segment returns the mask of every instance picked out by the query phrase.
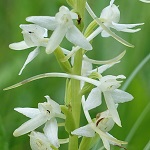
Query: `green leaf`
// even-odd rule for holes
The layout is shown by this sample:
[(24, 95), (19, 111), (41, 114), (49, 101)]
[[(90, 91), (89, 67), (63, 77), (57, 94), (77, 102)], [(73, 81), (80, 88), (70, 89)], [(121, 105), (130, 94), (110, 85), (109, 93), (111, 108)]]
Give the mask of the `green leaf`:
[(71, 131), (75, 130), (75, 124), (72, 113), (71, 106), (65, 107), (67, 106), (61, 106), (61, 108), (62, 112), (66, 115), (65, 126), (66, 131), (70, 134), (71, 134)]
[(70, 61), (67, 61), (63, 62), (62, 60), (65, 56), (61, 48), (59, 46), (54, 52), (56, 58), (59, 64), (63, 71), (65, 71), (67, 73), (71, 73), (71, 66), (69, 62)]

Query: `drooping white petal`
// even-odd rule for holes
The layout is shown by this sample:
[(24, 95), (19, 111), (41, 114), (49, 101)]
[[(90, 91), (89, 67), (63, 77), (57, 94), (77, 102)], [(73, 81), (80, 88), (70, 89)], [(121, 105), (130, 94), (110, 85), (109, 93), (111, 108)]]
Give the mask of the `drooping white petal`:
[(122, 103), (130, 101), (133, 99), (133, 96), (130, 94), (126, 92), (119, 89), (115, 89), (114, 91), (110, 91), (112, 97), (115, 103)]
[(58, 139), (58, 127), (57, 122), (55, 118), (52, 118), (52, 119), (46, 122), (44, 129), (43, 129), (45, 134), (48, 138), (52, 145), (54, 145), (57, 149), (60, 145)]
[(49, 30), (55, 30), (55, 28), (56, 28), (58, 24), (55, 20), (55, 17), (45, 16), (29, 16), (31, 17), (27, 17), (26, 20), (26, 21), (34, 23)]
[(24, 64), (19, 73), (20, 76), (22, 72), (28, 63), (29, 63), (39, 54), (39, 50), (40, 50), (38, 46), (36, 49), (35, 49), (31, 52), (29, 54)]
[(58, 114), (61, 113), (60, 105), (54, 101), (53, 101), (48, 95), (44, 96), (47, 100), (48, 104), (49, 102), (56, 114), (57, 112)]
[(50, 143), (47, 138), (43, 133), (32, 131), (30, 135), (29, 134), (30, 138), (30, 145), (32, 150), (52, 150), (51, 146), (50, 148)]
[(90, 137), (94, 137), (95, 136), (95, 132), (91, 127), (89, 124), (87, 125), (86, 125), (74, 130), (74, 131), (71, 132), (71, 134), (81, 136)]
[(14, 50), (24, 50), (30, 47), (24, 42), (26, 41), (20, 41), (22, 42), (13, 43), (9, 45), (9, 49), (10, 48)]
[(140, 30), (138, 29), (130, 29), (135, 27), (138, 26), (142, 25), (145, 23), (131, 24), (120, 24), (113, 22), (112, 23), (113, 26), (111, 27), (119, 31), (130, 32), (136, 32)]
[(105, 150), (110, 150), (110, 145), (108, 139), (103, 136), (100, 136), (104, 145), (104, 147), (107, 149)]
[(63, 39), (66, 33), (67, 29), (65, 25), (59, 25), (54, 31), (51, 36), (49, 40), (46, 48), (46, 52), (47, 54), (51, 54), (59, 45)]
[(83, 35), (76, 26), (73, 25), (73, 26), (69, 28), (66, 34), (66, 38), (75, 45), (76, 45), (86, 50), (91, 50), (92, 48), (92, 46), (91, 45)]
[(93, 88), (91, 92), (90, 92), (84, 105), (84, 109), (86, 110), (90, 110), (100, 105), (101, 105), (101, 92), (99, 88)]
[(115, 121), (118, 126), (121, 126), (121, 123), (119, 115), (116, 108), (115, 103), (110, 93), (111, 92), (106, 92), (108, 91), (104, 92), (103, 92), (105, 99), (106, 104), (109, 111), (112, 116), (113, 120)]
[(34, 118), (36, 116), (40, 114), (40, 113), (39, 109), (35, 108), (14, 108), (14, 110), (30, 118)]
[(40, 114), (35, 117), (31, 119), (23, 124), (18, 128), (15, 130), (13, 134), (15, 137), (20, 136), (34, 130), (43, 124), (47, 121), (47, 116), (46, 118), (45, 114)]

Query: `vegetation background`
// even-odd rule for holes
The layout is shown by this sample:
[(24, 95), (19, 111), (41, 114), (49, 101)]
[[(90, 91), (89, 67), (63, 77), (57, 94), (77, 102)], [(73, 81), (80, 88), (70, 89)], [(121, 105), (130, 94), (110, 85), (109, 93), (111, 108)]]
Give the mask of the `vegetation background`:
[[(29, 52), (33, 48), (23, 51), (14, 51), (8, 48), (8, 44), (23, 40), (19, 24), (26, 24), (25, 18), (29, 16), (55, 15), (61, 5), (67, 5), (65, 0), (23, 0), (1, 0), (0, 3), (0, 150), (26, 150), (30, 149), (29, 142), (29, 137), (25, 135), (15, 139), (12, 134), (15, 129), (28, 119), (27, 118), (13, 110), (16, 107), (37, 107), (37, 103), (45, 101), (44, 95), (49, 95), (55, 100), (61, 104), (63, 104), (63, 100), (65, 84), (65, 79), (53, 78), (42, 79), (8, 91), (3, 91), (4, 88), (32, 76), (42, 73), (48, 72), (61, 71), (53, 54), (47, 55), (42, 48), (40, 55), (26, 67), (21, 76), (17, 76)], [(103, 38), (99, 36), (93, 41), (94, 49), (93, 51), (88, 53), (88, 57), (103, 60), (112, 58), (126, 49), (126, 54), (119, 65), (118, 64), (106, 72), (114, 75), (123, 74), (128, 77), (139, 63), (150, 53), (150, 4), (143, 3), (137, 0), (124, 0), (126, 1), (116, 0), (114, 4), (118, 5), (121, 12), (121, 18), (120, 23), (140, 23), (144, 21), (145, 25), (141, 26), (142, 30), (134, 34), (132, 34), (117, 32), (118, 35), (135, 45), (135, 48), (129, 48), (122, 45), (112, 38)], [(117, 139), (125, 140), (131, 129), (138, 118), (143, 111), (150, 102), (150, 60), (140, 71), (136, 76), (127, 89), (126, 90), (134, 96), (134, 100), (119, 106), (119, 111), (123, 127), (121, 128), (115, 126), (111, 132)], [(147, 111), (135, 133), (129, 142), (128, 147), (129, 150), (142, 150), (150, 140), (150, 106)], [(109, 4), (109, 0), (89, 0), (89, 4), (97, 15), (99, 15), (102, 9)], [(70, 47), (65, 40), (63, 46)], [(63, 137), (63, 130), (60, 130), (60, 137)], [(87, 16), (88, 23), (91, 19), (91, 18)], [(85, 121), (84, 117), (82, 121)], [(64, 146), (62, 149), (66, 149)]]

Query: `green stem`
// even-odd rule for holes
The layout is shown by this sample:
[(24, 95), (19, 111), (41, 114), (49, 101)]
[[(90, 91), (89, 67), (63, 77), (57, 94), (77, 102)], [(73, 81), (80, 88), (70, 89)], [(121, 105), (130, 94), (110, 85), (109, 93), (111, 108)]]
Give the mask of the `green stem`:
[[(71, 90), (72, 96), (71, 103), (72, 109), (72, 113), (74, 120), (75, 124), (75, 128), (78, 128), (79, 127), (80, 119), (81, 103), (81, 95), (79, 94), (80, 90), (80, 82), (79, 80), (71, 79)], [(72, 73), (77, 75), (81, 75), (82, 60), (83, 54), (82, 55), (82, 50), (78, 50), (80, 51), (76, 52), (74, 59), (74, 63), (72, 71)], [(78, 137), (76, 136), (70, 136), (69, 139), (69, 150), (77, 150), (78, 148)]]

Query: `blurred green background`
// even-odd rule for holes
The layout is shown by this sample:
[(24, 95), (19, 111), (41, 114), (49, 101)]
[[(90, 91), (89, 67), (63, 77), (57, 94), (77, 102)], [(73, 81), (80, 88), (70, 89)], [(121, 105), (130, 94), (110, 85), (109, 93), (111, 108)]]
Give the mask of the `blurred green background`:
[[(49, 15), (53, 16), (58, 10), (61, 5), (66, 5), (65, 0), (23, 0), (1, 0), (0, 3), (0, 150), (26, 150), (30, 149), (29, 142), (29, 137), (25, 135), (15, 139), (12, 134), (15, 129), (28, 119), (13, 110), (16, 107), (37, 107), (37, 102), (44, 102), (45, 100), (44, 96), (47, 95), (61, 104), (63, 104), (63, 100), (65, 88), (65, 79), (51, 78), (38, 80), (15, 89), (7, 91), (3, 91), (3, 88), (18, 82), (29, 77), (42, 73), (49, 72), (55, 72), (53, 71), (61, 72), (61, 70), (57, 63), (56, 59), (53, 54), (47, 55), (42, 48), (40, 55), (26, 67), (21, 76), (17, 76), (29, 52), (33, 48), (23, 51), (13, 51), (7, 46), (11, 43), (20, 41), (23, 39), (19, 25), (27, 23), (25, 20), (26, 17), (31, 16)], [(150, 4), (145, 4), (136, 0), (130, 0), (122, 1), (116, 0), (114, 4), (118, 5), (121, 12), (121, 16), (120, 23), (139, 23), (144, 22), (145, 24), (140, 32), (132, 34), (117, 32), (118, 35), (135, 45), (135, 48), (129, 48), (122, 45), (112, 38), (103, 38), (99, 35), (93, 42), (94, 50), (86, 54), (91, 58), (99, 59), (101, 60), (110, 59), (117, 55), (126, 49), (127, 53), (122, 60), (121, 63), (108, 70), (105, 74), (114, 74), (112, 75), (124, 74), (127, 78), (135, 68), (150, 52)], [(136, 76), (128, 88), (127, 91), (134, 96), (134, 100), (119, 106), (119, 111), (123, 127), (121, 128), (115, 126), (111, 132), (118, 139), (124, 140), (127, 136), (135, 122), (148, 104), (150, 103), (150, 60)], [(130, 141), (128, 147), (129, 150), (142, 150), (150, 140), (150, 109), (144, 117), (141, 123), (133, 137)], [(97, 15), (99, 15), (102, 9), (109, 4), (109, 0), (89, 0), (89, 4)], [(63, 137), (63, 129), (60, 129), (60, 137)], [(62, 44), (68, 49), (70, 45), (66, 44)], [(88, 22), (92, 19), (87, 16)], [(61, 149), (66, 149), (64, 145)]]

